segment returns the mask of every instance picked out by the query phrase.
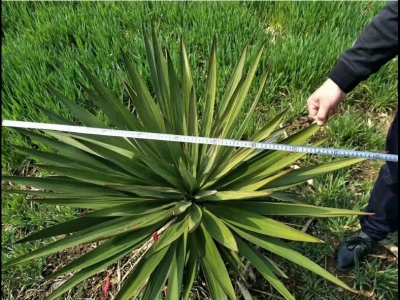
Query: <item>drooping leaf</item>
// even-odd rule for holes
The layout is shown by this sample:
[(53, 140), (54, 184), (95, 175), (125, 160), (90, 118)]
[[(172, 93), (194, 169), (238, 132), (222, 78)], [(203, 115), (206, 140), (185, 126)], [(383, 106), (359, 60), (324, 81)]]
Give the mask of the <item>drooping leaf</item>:
[(14, 128), (14, 130), (36, 141), (56, 150), (66, 157), (73, 158), (79, 162), (85, 163), (89, 163), (94, 166), (93, 169), (103, 170), (107, 170), (112, 172), (115, 171), (103, 165), (101, 165), (101, 162), (94, 157), (88, 153), (71, 145), (56, 140), (45, 136), (41, 134), (39, 134), (20, 128)]
[(34, 106), (42, 113), (47, 116), (50, 120), (57, 124), (66, 125), (76, 125), (75, 123), (45, 108), (41, 106), (35, 104)]
[(230, 223), (242, 228), (265, 235), (286, 239), (306, 242), (321, 243), (321, 241), (316, 238), (284, 224), (280, 222), (246, 210), (246, 205), (243, 206), (242, 210), (230, 207), (227, 205), (219, 205), (206, 203), (206, 207), (214, 214)]
[(67, 166), (72, 167), (78, 169), (87, 169), (92, 170), (95, 166), (81, 161), (77, 161), (68, 157), (54, 153), (47, 152), (28, 148), (14, 145), (13, 147), (19, 152), (26, 154), (34, 158), (36, 158), (40, 161), (51, 165), (64, 167)]
[(166, 280), (170, 271), (171, 266), (173, 262), (177, 243), (173, 242), (169, 247), (168, 251), (164, 257), (155, 269), (151, 274), (144, 290), (143, 294), (141, 298), (144, 300), (150, 300), (157, 299), (157, 297), (160, 293), (165, 285)]
[[(195, 230), (197, 241), (197, 249), (202, 268), (206, 275), (209, 279), (208, 284), (212, 286), (215, 291), (218, 291), (218, 286), (220, 286), (224, 292), (232, 299), (236, 299), (235, 293), (225, 266), (217, 248), (211, 236), (207, 232), (202, 224)], [(222, 294), (218, 292), (219, 295)]]
[(130, 248), (117, 254), (102, 261), (81, 270), (69, 279), (51, 294), (45, 300), (53, 300), (58, 299), (61, 295), (70, 290), (80, 283), (94, 275), (100, 272), (105, 268), (109, 266), (119, 260), (130, 252)]
[[(248, 193), (256, 191), (263, 188), (265, 186), (272, 181), (273, 181), (278, 178), (283, 176), (292, 171), (292, 169), (290, 168), (288, 168), (274, 175), (268, 177), (260, 181), (256, 182), (252, 184), (249, 184), (245, 186), (240, 188), (240, 189), (242, 192), (246, 192)], [(271, 195), (273, 191), (274, 190), (267, 190), (266, 192), (270, 193), (267, 195)]]
[(245, 230), (242, 230), (235, 226), (230, 226), (238, 235), (247, 240), (271, 252), (295, 263), (309, 270), (342, 287), (347, 290), (352, 291), (352, 289), (342, 281), (318, 265), (299, 253), (292, 249), (283, 242), (278, 239), (273, 238), (263, 235)]
[(246, 270), (246, 268), (242, 261), (240, 259), (238, 253), (224, 247), (219, 247), (219, 250), (224, 261), (228, 262), (229, 268), (230, 266), (230, 271), (231, 271), (235, 272), (238, 277), (245, 282), (246, 282), (246, 278), (244, 276), (244, 270)]
[(118, 293), (115, 298), (115, 300), (130, 300), (136, 294), (139, 289), (146, 281), (157, 267), (163, 259), (169, 250), (169, 246), (168, 246), (155, 253), (146, 259), (141, 259), (137, 264), (128, 277)]
[(120, 231), (125, 230), (133, 226), (137, 227), (138, 225), (145, 226), (161, 221), (171, 215), (171, 210), (152, 213), (151, 219), (149, 216), (143, 217), (128, 217), (116, 218), (90, 227), (72, 235), (66, 237), (62, 239), (46, 245), (38, 249), (18, 257), (2, 265), (5, 267), (17, 264), (44, 256), (81, 244), (86, 243), (103, 238), (104, 239), (116, 235)]
[(94, 152), (102, 157), (103, 157), (114, 163), (136, 178), (142, 179), (143, 184), (150, 184), (158, 185), (163, 184), (168, 185), (168, 183), (160, 176), (154, 172), (149, 168), (140, 160), (138, 158), (134, 158), (132, 154), (127, 156), (112, 150), (106, 148), (99, 145), (95, 145), (89, 141), (81, 140), (81, 143), (89, 148)]
[(237, 237), (236, 240), (241, 253), (254, 265), (257, 269), (271, 284), (275, 288), (286, 298), (284, 299), (292, 300), (296, 299), (294, 297), (274, 274), (267, 263), (254, 247), (245, 243), (240, 237)]
[(280, 201), (291, 203), (306, 204), (307, 204), (306, 202), (299, 199), (298, 195), (288, 192), (273, 192), (269, 197), (277, 200)]
[[(251, 212), (263, 215), (290, 216), (301, 216), (324, 217), (332, 217), (354, 215), (367, 215), (368, 213), (351, 210), (333, 208), (302, 204), (276, 203), (256, 201), (258, 202), (246, 201), (245, 210)], [(243, 203), (239, 201), (231, 201), (229, 206), (236, 209), (239, 209), (243, 208)]]
[[(267, 177), (267, 179), (262, 180), (257, 183), (257, 188), (262, 188), (272, 181), (273, 180), (268, 180), (268, 177), (280, 170), (284, 170), (284, 169), (289, 167), (298, 160), (308, 154), (306, 153), (292, 153), (282, 158), (278, 161), (274, 163), (271, 164), (256, 176), (255, 179), (259, 178), (263, 178)], [(322, 139), (324, 140), (321, 140), (311, 144), (312, 147), (317, 147), (324, 143), (327, 139)], [(274, 180), (276, 179), (275, 177)]]
[(158, 228), (163, 223), (156, 223), (149, 226), (143, 228), (135, 229), (123, 234), (117, 236), (102, 244), (91, 251), (81, 256), (65, 266), (59, 269), (46, 278), (48, 279), (53, 278), (88, 267), (111, 257), (120, 252), (126, 251), (127, 249), (131, 249), (131, 251), (136, 247), (140, 245)]
[(210, 269), (206, 266), (201, 265), (207, 285), (206, 285), (212, 299), (215, 299), (228, 300), (228, 296), (221, 285), (220, 285), (216, 276), (212, 273)]

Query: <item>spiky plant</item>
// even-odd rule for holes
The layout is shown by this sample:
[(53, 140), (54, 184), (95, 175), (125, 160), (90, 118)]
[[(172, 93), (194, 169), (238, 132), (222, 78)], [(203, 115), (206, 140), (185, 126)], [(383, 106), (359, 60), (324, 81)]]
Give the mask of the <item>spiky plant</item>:
[[(361, 159), (343, 159), (298, 169), (289, 169), (290, 165), (306, 154), (205, 145), (74, 134), (49, 131), (38, 133), (16, 128), (21, 134), (56, 150), (52, 153), (15, 146), (18, 150), (42, 162), (40, 168), (56, 175), (36, 177), (3, 176), (2, 180), (34, 187), (43, 191), (6, 191), (35, 195), (34, 201), (50, 204), (85, 209), (87, 213), (77, 218), (39, 231), (19, 241), (24, 242), (61, 236), (61, 238), (33, 251), (7, 262), (4, 266), (9, 266), (46, 256), (77, 245), (102, 241), (98, 247), (54, 272), (48, 279), (72, 272), (75, 274), (47, 298), (55, 299), (81, 282), (139, 249), (134, 261), (136, 265), (127, 277), (115, 299), (130, 299), (140, 294), (141, 299), (155, 299), (166, 284), (168, 299), (188, 299), (198, 272), (203, 272), (212, 300), (236, 299), (228, 270), (242, 276), (244, 258), (250, 261), (259, 272), (287, 299), (295, 299), (278, 278), (286, 276), (273, 261), (262, 253), (257, 246), (310, 270), (346, 289), (351, 289), (337, 278), (290, 247), (284, 240), (320, 243), (319, 239), (275, 220), (273, 216), (300, 216), (329, 217), (358, 214), (352, 211), (301, 204), (289, 193), (284, 191), (316, 176), (358, 163)], [(246, 47), (243, 51), (216, 109), (217, 69), (215, 40), (212, 45), (204, 97), (204, 111), (200, 114), (184, 42), (180, 43), (180, 68), (178, 74), (168, 54), (164, 55), (153, 27), (150, 39), (143, 29), (145, 47), (152, 79), (152, 93), (126, 55), (122, 54), (129, 80), (121, 80), (135, 108), (134, 116), (115, 95), (82, 65), (82, 69), (93, 89), (81, 85), (91, 101), (103, 111), (112, 125), (117, 129), (221, 138), (241, 139), (251, 121), (267, 77), (263, 76), (256, 96), (250, 100), (247, 96), (263, 52), (263, 46), (248, 70), (244, 71)], [(49, 90), (66, 106), (82, 126), (108, 128), (103, 122), (49, 85)], [(248, 139), (254, 141), (276, 141), (285, 112), (281, 112)], [(319, 128), (314, 124), (280, 141), (287, 144), (305, 144)], [(42, 108), (55, 123), (72, 125), (76, 124)], [(246, 100), (252, 103), (244, 119), (240, 121), (239, 115)], [(156, 232), (161, 236), (155, 242), (151, 235)], [(320, 145), (323, 141), (317, 141), (314, 146)]]

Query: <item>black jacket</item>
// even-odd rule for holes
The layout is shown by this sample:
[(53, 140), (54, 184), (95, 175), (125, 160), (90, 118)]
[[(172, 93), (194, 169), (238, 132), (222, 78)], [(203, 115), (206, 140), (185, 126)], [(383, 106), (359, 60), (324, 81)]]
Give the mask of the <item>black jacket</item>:
[(365, 80), (371, 75), (376, 72), (384, 65), (398, 54), (398, 1), (391, 1), (376, 15), (372, 21), (364, 30), (360, 35), (355, 43), (352, 47), (341, 54), (336, 65), (329, 74), (329, 78), (333, 80), (343, 91), (347, 93), (353, 90), (360, 82)]

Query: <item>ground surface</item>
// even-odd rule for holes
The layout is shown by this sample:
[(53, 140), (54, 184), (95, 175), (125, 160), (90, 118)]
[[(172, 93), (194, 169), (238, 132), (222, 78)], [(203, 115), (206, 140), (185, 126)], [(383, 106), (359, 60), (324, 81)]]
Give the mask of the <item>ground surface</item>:
[[(140, 33), (141, 23), (156, 21), (163, 43), (169, 47), (172, 57), (176, 57), (178, 36), (183, 34), (190, 54), (191, 65), (197, 67), (194, 74), (196, 82), (202, 81), (213, 34), (218, 37), (218, 60), (219, 87), (223, 87), (245, 43), (249, 41), (252, 55), (264, 39), (268, 41), (266, 54), (262, 61), (262, 69), (269, 69), (270, 73), (253, 128), (249, 128), (249, 133), (260, 126), (278, 111), (290, 106), (290, 114), (286, 122), (294, 130), (307, 125), (305, 101), (312, 91), (321, 84), (342, 50), (352, 45), (357, 35), (382, 6), (384, 2), (274, 2), (158, 3), (124, 2), (95, 3), (77, 2), (72, 3), (2, 2), (2, 119), (46, 121), (36, 108), (35, 103), (70, 118), (68, 111), (47, 94), (40, 81), (48, 81), (78, 103), (94, 111), (78, 90), (76, 82), (83, 79), (75, 60), (80, 60), (92, 70), (111, 88), (122, 95), (122, 89), (113, 70), (121, 67), (120, 47), (128, 51), (148, 80), (149, 72), (144, 62), (144, 49)], [(322, 134), (331, 137), (325, 146), (383, 152), (385, 133), (397, 106), (397, 61), (393, 61), (350, 94), (338, 117), (324, 129)], [(384, 249), (350, 273), (338, 275), (356, 289), (361, 295), (347, 294), (310, 273), (285, 262), (281, 265), (291, 276), (287, 284), (298, 299), (398, 299), (398, 277), (397, 260)], [(39, 243), (28, 245), (11, 245), (17, 240), (36, 230), (73, 217), (76, 212), (66, 208), (32, 204), (21, 196), (2, 194), (2, 259), (6, 260), (38, 247)], [(365, 205), (380, 164), (367, 162), (353, 168), (334, 173), (314, 180), (313, 186), (305, 186), (301, 191), (307, 201), (315, 204), (360, 210)], [(65, 278), (55, 282), (41, 283), (41, 278), (86, 250), (78, 248), (55, 256), (2, 271), (2, 299), (41, 299)], [(359, 226), (356, 218), (338, 218), (327, 220), (314, 220), (307, 230), (327, 243), (319, 246), (301, 245), (303, 253), (334, 273), (332, 258), (338, 240)], [(10, 149), (9, 143), (23, 145), (28, 142), (11, 131), (2, 129), (2, 174), (38, 175), (37, 171), (26, 158)], [(62, 299), (99, 299), (106, 275), (106, 271), (73, 291)], [(255, 273), (257, 281), (249, 288), (257, 299), (282, 299)], [(118, 284), (126, 266), (122, 263), (108, 270), (111, 274), (110, 299), (118, 288)], [(204, 288), (200, 278), (195, 287), (193, 299), (204, 299)], [(303, 166), (317, 159), (331, 160), (327, 158), (310, 157), (298, 163)], [(303, 227), (307, 220), (287, 220), (295, 226)]]

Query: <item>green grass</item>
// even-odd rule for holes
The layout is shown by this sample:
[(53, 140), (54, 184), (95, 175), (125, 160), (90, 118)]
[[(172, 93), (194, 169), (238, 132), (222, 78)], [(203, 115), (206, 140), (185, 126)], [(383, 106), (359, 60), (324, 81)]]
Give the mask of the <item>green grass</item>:
[[(246, 41), (253, 57), (263, 40), (267, 39), (267, 50), (262, 60), (260, 74), (266, 70), (270, 72), (253, 127), (248, 129), (250, 133), (283, 108), (292, 107), (286, 123), (307, 114), (305, 100), (321, 84), (343, 50), (352, 45), (358, 34), (384, 4), (380, 2), (183, 2), (106, 2), (53, 2), (2, 2), (2, 119), (47, 121), (34, 105), (39, 105), (71, 119), (69, 112), (46, 92), (41, 82), (46, 81), (63, 91), (65, 95), (104, 118), (87, 101), (77, 87), (77, 82), (85, 80), (77, 65), (77, 59), (85, 64), (125, 101), (122, 88), (116, 74), (122, 67), (119, 47), (127, 51), (146, 80), (150, 83), (150, 75), (145, 60), (145, 53), (141, 35), (141, 24), (154, 21), (159, 30), (162, 43), (169, 48), (173, 58), (177, 60), (178, 38), (182, 34), (187, 45), (191, 65), (195, 67), (194, 79), (198, 87), (204, 87), (205, 69), (213, 35), (218, 37), (218, 84), (221, 91)], [(342, 115), (329, 124), (322, 134), (331, 137), (325, 146), (382, 152), (385, 138), (381, 113), (391, 114), (397, 106), (397, 62), (393, 61), (355, 90), (342, 108)], [(31, 204), (21, 196), (2, 194), (2, 258), (6, 260), (40, 245), (10, 245), (15, 241), (35, 230), (72, 217), (77, 212), (67, 209)], [(370, 173), (377, 170), (378, 164), (363, 164), (355, 168), (335, 173), (315, 180), (313, 189), (302, 190), (308, 201), (319, 204), (360, 210), (367, 202), (373, 178)], [(354, 288), (374, 292), (378, 299), (398, 299), (393, 287), (397, 287), (397, 265), (390, 265), (377, 258), (360, 265), (351, 275)], [(359, 299), (344, 293), (317, 277), (294, 268), (294, 276), (300, 284), (293, 288), (299, 299)], [(31, 174), (30, 161), (13, 150), (8, 144), (31, 145), (29, 141), (6, 129), (2, 129), (2, 173)], [(23, 290), (34, 287), (33, 283), (40, 279), (47, 262), (42, 260), (3, 272), (2, 288), (14, 292), (16, 288)], [(358, 225), (357, 218), (338, 218), (329, 220), (318, 220), (309, 230), (324, 239), (341, 238)], [(334, 249), (330, 243), (320, 246), (302, 245), (303, 252), (323, 265), (326, 256), (332, 256)], [(255, 292), (258, 299), (279, 299), (279, 297)], [(306, 164), (316, 159), (332, 160), (326, 157), (309, 157), (300, 164)], [(200, 284), (197, 291), (200, 296), (204, 293)], [(261, 76), (257, 77), (254, 87), (256, 88)], [(306, 220), (299, 220), (297, 225), (303, 225)]]

